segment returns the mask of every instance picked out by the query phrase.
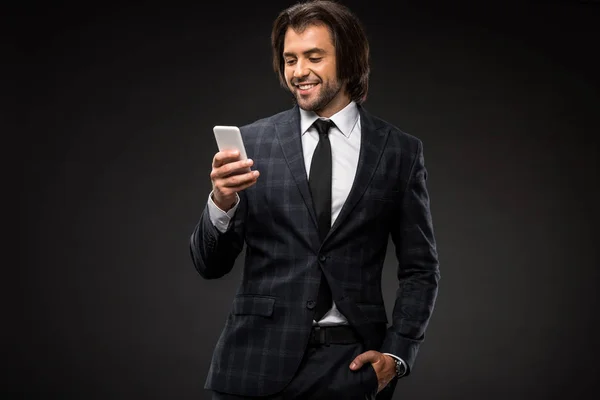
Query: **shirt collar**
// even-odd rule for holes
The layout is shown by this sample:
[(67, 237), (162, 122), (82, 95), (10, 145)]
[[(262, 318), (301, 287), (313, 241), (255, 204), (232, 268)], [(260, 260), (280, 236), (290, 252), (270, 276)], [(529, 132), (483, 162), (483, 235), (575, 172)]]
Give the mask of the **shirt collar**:
[[(329, 118), (329, 119), (333, 121), (338, 129), (344, 136), (349, 137), (358, 119), (359, 115), (358, 107), (354, 101), (351, 101), (348, 105)], [(301, 129), (301, 135), (304, 135), (312, 125), (319, 117), (315, 112), (305, 110), (300, 107)]]

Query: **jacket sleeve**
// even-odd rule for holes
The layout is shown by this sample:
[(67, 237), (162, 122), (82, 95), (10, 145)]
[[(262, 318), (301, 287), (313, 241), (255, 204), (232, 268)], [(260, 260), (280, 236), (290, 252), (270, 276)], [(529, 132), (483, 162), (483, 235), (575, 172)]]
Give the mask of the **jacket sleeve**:
[(240, 191), (240, 201), (237, 209), (226, 231), (222, 233), (214, 226), (210, 218), (208, 203), (204, 208), (199, 221), (195, 227), (190, 237), (190, 252), (193, 263), (196, 269), (201, 276), (206, 279), (214, 279), (222, 277), (231, 271), (237, 257), (243, 248), (244, 242), (244, 224), (246, 209), (246, 196)]
[(399, 213), (399, 223), (394, 226), (391, 233), (398, 262), (397, 274), (399, 282), (392, 314), (392, 323), (387, 330), (381, 351), (396, 355), (407, 363), (407, 375), (411, 371), (420, 345), (423, 341), (428, 323), (432, 314), (437, 295), (440, 276), (438, 259), (430, 209), (429, 195), (426, 187), (427, 173), (424, 164), (422, 142), (419, 140)]

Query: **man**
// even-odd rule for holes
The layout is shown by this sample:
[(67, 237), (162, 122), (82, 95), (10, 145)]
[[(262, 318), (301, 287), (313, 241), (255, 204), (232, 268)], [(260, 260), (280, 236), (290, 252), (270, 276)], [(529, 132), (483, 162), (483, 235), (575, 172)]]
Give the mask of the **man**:
[[(368, 92), (369, 44), (358, 20), (347, 8), (331, 1), (313, 1), (294, 5), (277, 16), (272, 32), (273, 64), (283, 86), (290, 90), (297, 104), (291, 109), (241, 128), (249, 161), (240, 161), (237, 152), (218, 152), (213, 159), (211, 177), (213, 188), (199, 222), (191, 236), (191, 255), (197, 271), (208, 280), (228, 274), (245, 243), (246, 247), (243, 277), (224, 329), (215, 349), (206, 385), (216, 399), (344, 399), (391, 398), (397, 379), (410, 373), (435, 304), (439, 278), (439, 269), (430, 211), (421, 141), (368, 113), (362, 106)], [(399, 285), (389, 328), (381, 288), (381, 273), (390, 234), (396, 250)]]

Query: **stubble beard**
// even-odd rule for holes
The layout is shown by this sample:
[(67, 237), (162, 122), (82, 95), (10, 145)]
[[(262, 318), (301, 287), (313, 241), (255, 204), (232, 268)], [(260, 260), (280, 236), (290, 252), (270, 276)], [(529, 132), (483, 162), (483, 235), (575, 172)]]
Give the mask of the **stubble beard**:
[(297, 93), (297, 89), (296, 88), (292, 91), (292, 95), (299, 107), (307, 111), (312, 111), (317, 113), (322, 110), (337, 96), (343, 86), (339, 80), (334, 83), (330, 82), (326, 84), (321, 83), (321, 88), (319, 92), (314, 100), (310, 101), (303, 100)]

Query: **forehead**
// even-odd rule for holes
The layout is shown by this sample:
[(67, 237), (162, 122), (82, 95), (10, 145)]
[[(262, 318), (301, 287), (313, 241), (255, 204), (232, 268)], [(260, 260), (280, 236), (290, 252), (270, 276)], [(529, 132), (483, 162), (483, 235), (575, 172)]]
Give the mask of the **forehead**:
[(290, 27), (287, 29), (284, 40), (284, 52), (302, 52), (307, 49), (318, 48), (325, 50), (333, 50), (334, 47), (332, 37), (329, 29), (324, 24), (311, 24), (301, 31), (297, 31)]

